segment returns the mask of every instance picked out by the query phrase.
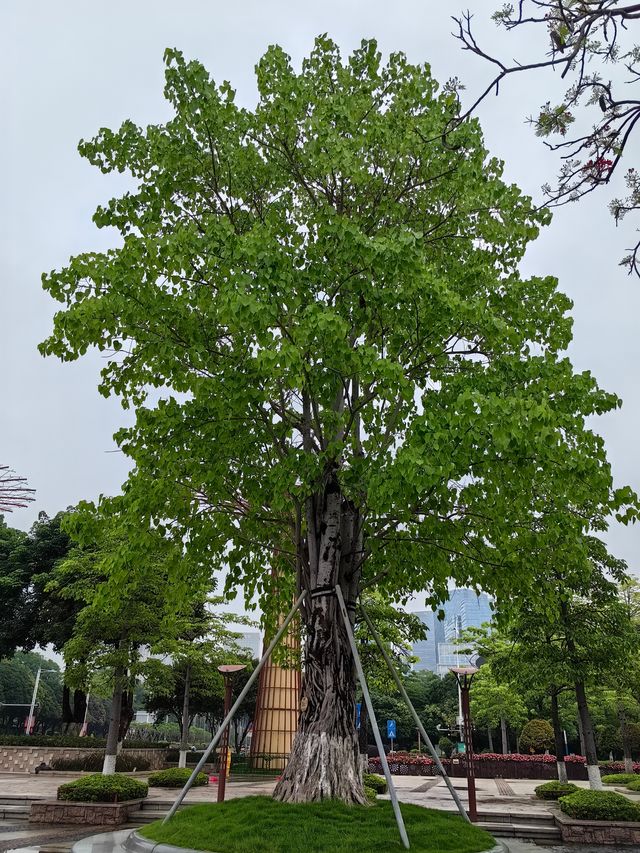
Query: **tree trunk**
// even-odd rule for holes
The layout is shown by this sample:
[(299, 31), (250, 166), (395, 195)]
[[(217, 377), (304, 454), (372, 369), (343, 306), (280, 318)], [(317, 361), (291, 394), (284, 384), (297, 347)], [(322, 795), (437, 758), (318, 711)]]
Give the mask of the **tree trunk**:
[(114, 688), (112, 696), (109, 725), (105, 754), (103, 765), (103, 775), (109, 775), (116, 772), (116, 760), (118, 752), (119, 734), (121, 719), (122, 699), (126, 672), (125, 668), (121, 666), (116, 666), (114, 673)]
[(566, 766), (564, 759), (564, 745), (563, 730), (560, 722), (558, 704), (558, 692), (556, 688), (551, 686), (551, 713), (552, 725), (554, 733), (554, 739), (557, 767), (558, 781), (564, 783), (568, 782)]
[(634, 768), (631, 746), (624, 705), (622, 700), (618, 698), (618, 716), (620, 725), (624, 759), (625, 773), (634, 773)]
[(586, 752), (586, 748), (581, 719), (579, 713), (578, 715), (577, 724), (579, 741), (580, 747), (580, 755), (585, 756)]
[(501, 717), (500, 720), (501, 731), (502, 751), (503, 754), (508, 754), (510, 753), (508, 740), (507, 727), (506, 721), (504, 717)]
[(493, 739), (491, 726), (487, 726), (488, 743), (488, 747), (490, 752), (493, 753), (494, 751)]
[(584, 683), (579, 681), (575, 685), (575, 689), (579, 715), (584, 740), (587, 771), (590, 787), (592, 790), (602, 790), (603, 786), (598, 761), (593, 726), (589, 710)]
[(178, 767), (185, 768), (187, 764), (188, 738), (189, 732), (189, 706), (190, 690), (191, 664), (187, 662), (185, 671), (184, 688), (182, 713), (181, 722), (181, 740), (180, 745)]
[(364, 803), (358, 740), (354, 725), (355, 707), (355, 673), (347, 636), (341, 620), (335, 595), (323, 595), (313, 600), (312, 627), (307, 640), (302, 695), (302, 708), (289, 762), (274, 792), (274, 798), (284, 802), (308, 802), (326, 799), (339, 799), (347, 802)]

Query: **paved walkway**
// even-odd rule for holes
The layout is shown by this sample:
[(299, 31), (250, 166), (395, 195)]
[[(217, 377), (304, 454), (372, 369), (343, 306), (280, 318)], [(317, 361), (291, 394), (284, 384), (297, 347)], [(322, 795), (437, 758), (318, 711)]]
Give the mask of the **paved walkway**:
[[(39, 826), (22, 821), (8, 819), (0, 822), (0, 851), (19, 851), (23, 853), (66, 853), (75, 841), (100, 832), (100, 828)], [(516, 823), (520, 815), (548, 814), (548, 804), (534, 798), (534, 789), (540, 782), (535, 780), (476, 779), (478, 809), (480, 813), (497, 813), (510, 816)], [(417, 776), (393, 776), (400, 801), (442, 810), (455, 811), (456, 806), (443, 779)], [(78, 774), (55, 775), (0, 774), (0, 797), (54, 798), (59, 785), (74, 778)], [(630, 848), (593, 848), (573, 845), (569, 848), (560, 846), (541, 846), (506, 838), (503, 842), (511, 853), (608, 853)], [(275, 780), (237, 781), (232, 780), (227, 785), (226, 797), (233, 798), (257, 794), (270, 796)], [(192, 789), (187, 796), (186, 803), (215, 802), (217, 787), (213, 785)], [(109, 853), (118, 849), (113, 833), (101, 834), (92, 851), (89, 847), (81, 853)], [(175, 790), (150, 788), (148, 800), (169, 803), (174, 800)], [(467, 806), (466, 780), (457, 778), (452, 781), (464, 805)], [(640, 794), (633, 794), (621, 789), (630, 799), (640, 802)], [(589, 783), (577, 782), (578, 786), (586, 788)]]

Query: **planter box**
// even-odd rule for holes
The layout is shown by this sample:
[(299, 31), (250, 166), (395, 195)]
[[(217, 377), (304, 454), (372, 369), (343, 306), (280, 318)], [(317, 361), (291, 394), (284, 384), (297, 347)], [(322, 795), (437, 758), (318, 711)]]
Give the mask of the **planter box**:
[(555, 816), (555, 821), (561, 832), (563, 843), (577, 843), (598, 846), (609, 845), (614, 846), (619, 845), (640, 847), (640, 822), (619, 822), (578, 820), (558, 812)]
[(89, 803), (55, 800), (45, 800), (31, 803), (29, 821), (35, 823), (58, 824), (77, 824), (91, 826), (115, 826), (127, 823), (132, 812), (138, 810), (143, 800), (139, 799), (115, 803)]
[[(0, 772), (32, 773), (41, 762), (50, 765), (55, 758), (73, 759), (81, 758), (95, 753), (95, 749), (56, 747), (0, 746)], [(151, 748), (147, 749), (125, 749), (126, 754), (132, 757), (144, 758), (150, 762), (149, 771), (160, 769), (164, 766), (166, 749)]]

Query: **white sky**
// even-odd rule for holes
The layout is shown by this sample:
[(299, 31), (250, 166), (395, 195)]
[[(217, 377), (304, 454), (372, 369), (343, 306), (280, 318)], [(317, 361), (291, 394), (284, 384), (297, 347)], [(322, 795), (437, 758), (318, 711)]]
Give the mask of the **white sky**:
[[(127, 473), (127, 464), (110, 437), (126, 418), (117, 400), (103, 400), (96, 389), (100, 357), (94, 353), (71, 365), (40, 357), (35, 346), (48, 334), (55, 304), (40, 288), (40, 273), (62, 266), (73, 253), (110, 246), (116, 237), (90, 223), (95, 207), (125, 187), (124, 178), (105, 177), (77, 155), (76, 143), (104, 126), (115, 128), (127, 117), (141, 125), (169, 118), (163, 95), (163, 50), (170, 45), (203, 62), (216, 80), (230, 79), (242, 103), (251, 104), (255, 97), (253, 66), (270, 43), (279, 42), (297, 63), (309, 52), (314, 36), (327, 31), (347, 54), (364, 37), (376, 37), (383, 52), (404, 50), (411, 61), (429, 61), (439, 81), (458, 75), (472, 95), (489, 75), (489, 68), (461, 50), (452, 37), (451, 15), (470, 5), (487, 44), (509, 59), (518, 52), (514, 37), (500, 33), (488, 19), (499, 0), (397, 0), (393, 3), (376, 0), (324, 0), (312, 6), (293, 0), (208, 0), (112, 0), (108, 3), (34, 0), (4, 0), (0, 5), (0, 104), (2, 108), (0, 226), (0, 459), (25, 476), (37, 490), (37, 503), (8, 517), (11, 525), (28, 528), (41, 508), (51, 514), (79, 500), (117, 492)], [(616, 230), (605, 204), (620, 188), (561, 210), (526, 257), (523, 268), (527, 274), (553, 274), (575, 302), (575, 342), (569, 350), (577, 370), (590, 369), (603, 386), (624, 398), (623, 409), (598, 421), (618, 481), (640, 490), (640, 462), (636, 448), (640, 402), (638, 383), (640, 283), (616, 265), (624, 250), (636, 241), (632, 222)], [(491, 152), (507, 161), (506, 177), (540, 199), (539, 185), (555, 175), (555, 161), (523, 119), (560, 90), (555, 75), (504, 82), (500, 98), (488, 101), (479, 113)], [(640, 567), (639, 530), (616, 525), (607, 537), (613, 552)]]

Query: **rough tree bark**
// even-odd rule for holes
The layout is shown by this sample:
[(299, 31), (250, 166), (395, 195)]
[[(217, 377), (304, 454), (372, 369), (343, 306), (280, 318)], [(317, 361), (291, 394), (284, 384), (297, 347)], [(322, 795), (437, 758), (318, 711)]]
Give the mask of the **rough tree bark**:
[(183, 702), (181, 722), (181, 740), (180, 745), (178, 767), (185, 768), (187, 764), (188, 738), (189, 730), (189, 704), (190, 692), (191, 664), (187, 662), (185, 671), (184, 686)]
[(492, 753), (494, 752), (494, 748), (492, 731), (491, 726), (487, 726), (488, 744), (489, 751)]
[(594, 790), (602, 790), (603, 786), (598, 761), (596, 748), (594, 731), (587, 700), (584, 682), (579, 681), (575, 683), (575, 690), (582, 733), (584, 741), (586, 764), (590, 788)]
[(326, 473), (323, 490), (307, 500), (305, 564), (301, 568), (301, 584), (311, 592), (302, 612), (307, 634), (300, 718), (289, 761), (274, 792), (275, 799), (286, 802), (307, 802), (333, 798), (352, 803), (365, 803), (357, 733), (355, 727), (355, 668), (336, 597), (332, 590), (339, 582), (353, 623), (359, 583), (362, 542), (359, 511), (342, 495), (334, 469)]
[(122, 703), (126, 673), (125, 667), (117, 666), (114, 673), (114, 687), (111, 704), (109, 724), (105, 754), (103, 765), (103, 775), (109, 775), (116, 772), (116, 762), (118, 751), (119, 737), (119, 733), (121, 722), (121, 717)]
[(552, 685), (550, 689), (551, 709), (551, 717), (554, 734), (554, 739), (558, 779), (561, 783), (567, 783), (568, 781), (566, 766), (564, 759), (564, 743), (563, 732), (560, 721), (558, 703), (558, 688)]
[(624, 758), (625, 773), (634, 773), (634, 765), (628, 727), (624, 705), (622, 700), (618, 698), (618, 716), (620, 727)]

